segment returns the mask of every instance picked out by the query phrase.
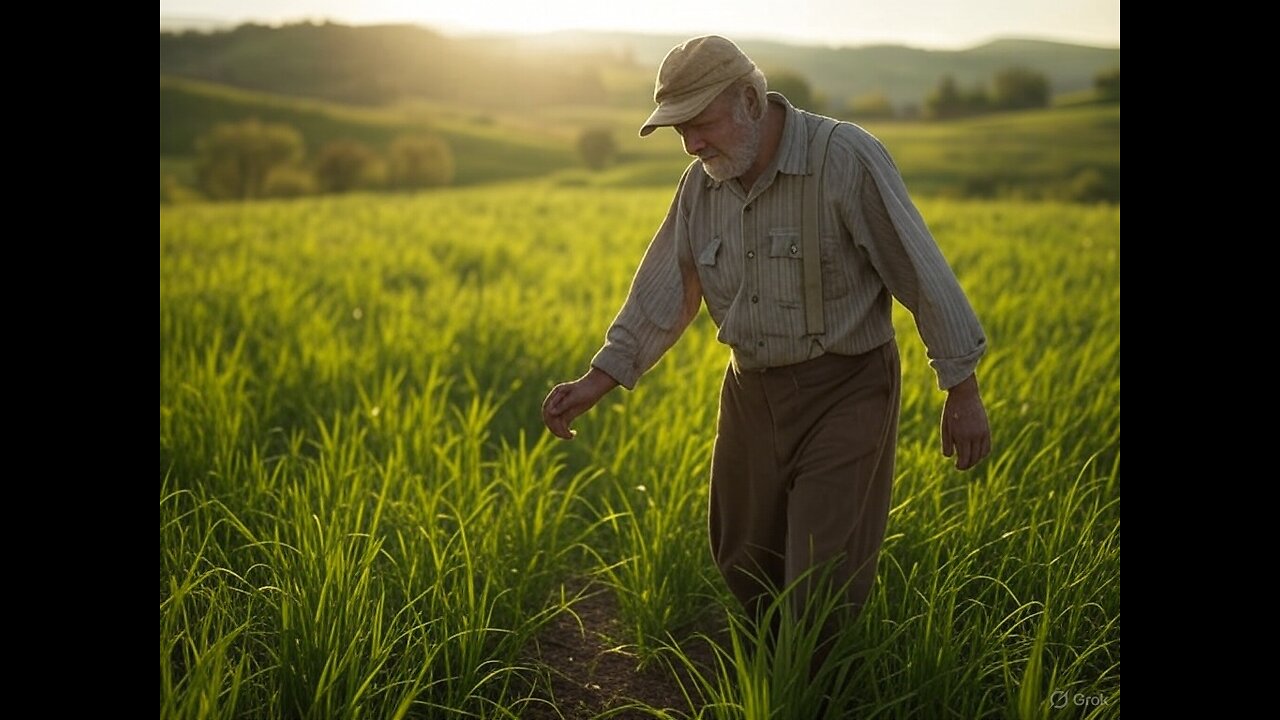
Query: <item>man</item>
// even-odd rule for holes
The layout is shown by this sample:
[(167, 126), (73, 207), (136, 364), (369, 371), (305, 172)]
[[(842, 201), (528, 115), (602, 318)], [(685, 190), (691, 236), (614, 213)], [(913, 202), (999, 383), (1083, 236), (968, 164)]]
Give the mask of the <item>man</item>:
[[(760, 611), (769, 586), (782, 588), (819, 564), (830, 563), (854, 610), (864, 602), (872, 586), (890, 504), (899, 407), (900, 368), (890, 313), (894, 296), (913, 312), (941, 388), (947, 391), (941, 424), (941, 448), (963, 471), (988, 455), (992, 441), (974, 370), (986, 347), (982, 327), (906, 192), (899, 173), (881, 143), (854, 124), (839, 124), (825, 144), (814, 138), (834, 121), (796, 109), (778, 93), (766, 93), (764, 76), (733, 42), (716, 35), (688, 40), (665, 56), (655, 85), (657, 107), (639, 132), (644, 137), (660, 126), (674, 127), (694, 161), (685, 171), (667, 215), (638, 268), (627, 299), (584, 377), (554, 387), (543, 404), (543, 421), (559, 438), (572, 439), (571, 422), (619, 384), (629, 388), (677, 341), (703, 301), (733, 355), (723, 383), (711, 474), (710, 531), (713, 556), (729, 587), (749, 611)], [(822, 205), (811, 207), (817, 217), (805, 217), (806, 180), (821, 190)], [(813, 240), (803, 238), (806, 223), (815, 230)], [(818, 310), (817, 332), (808, 313)]]

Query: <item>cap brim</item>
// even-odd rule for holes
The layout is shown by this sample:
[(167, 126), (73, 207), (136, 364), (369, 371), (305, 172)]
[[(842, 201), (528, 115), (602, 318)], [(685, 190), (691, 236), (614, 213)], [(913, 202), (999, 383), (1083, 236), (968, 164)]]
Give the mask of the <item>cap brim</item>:
[(649, 136), (657, 127), (678, 125), (692, 119), (700, 113), (722, 92), (739, 78), (734, 77), (713, 85), (706, 86), (676, 98), (668, 98), (656, 108), (638, 132), (641, 137)]

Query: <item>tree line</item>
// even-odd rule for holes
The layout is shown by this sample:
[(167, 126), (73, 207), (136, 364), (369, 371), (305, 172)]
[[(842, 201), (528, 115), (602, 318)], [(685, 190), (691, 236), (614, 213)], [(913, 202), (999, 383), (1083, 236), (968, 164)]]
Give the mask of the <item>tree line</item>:
[[(873, 92), (851, 98), (841, 106), (813, 90), (809, 82), (797, 73), (787, 70), (775, 71), (768, 74), (770, 89), (783, 93), (796, 106), (858, 119), (911, 119), (944, 120), (1003, 111), (1049, 107), (1052, 99), (1051, 84), (1047, 74), (1025, 67), (1010, 67), (996, 72), (989, 84), (980, 82), (966, 89), (961, 87), (953, 75), (945, 75), (923, 100), (922, 105), (908, 105), (896, 108), (885, 92)], [(1099, 102), (1120, 102), (1120, 68), (1114, 66), (1094, 74), (1094, 99)]]
[(348, 139), (333, 140), (324, 144), (311, 157), (307, 157), (305, 140), (299, 131), (285, 123), (264, 123), (254, 118), (241, 121), (217, 124), (196, 140), (195, 189), (182, 187), (171, 177), (167, 194), (170, 200), (189, 199), (193, 196), (219, 200), (243, 200), (379, 189), (415, 189), (448, 185), (453, 179), (456, 168), (452, 151), (442, 138), (426, 132), (400, 135), (392, 140), (383, 153), (360, 141)]

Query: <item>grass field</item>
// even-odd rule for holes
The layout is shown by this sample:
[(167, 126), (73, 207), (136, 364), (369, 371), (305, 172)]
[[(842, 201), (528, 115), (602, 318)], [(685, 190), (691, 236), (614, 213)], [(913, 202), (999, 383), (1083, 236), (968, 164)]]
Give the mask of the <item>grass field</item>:
[[(819, 693), (805, 681), (804, 638), (784, 638), (776, 652), (757, 652), (712, 565), (705, 535), (706, 480), (720, 379), (727, 356), (705, 314), (633, 393), (618, 391), (577, 424), (578, 439), (561, 444), (540, 428), (537, 408), (550, 385), (582, 373), (626, 293), (631, 273), (670, 199), (670, 191), (525, 183), (404, 196), (365, 196), (166, 208), (160, 210), (160, 718), (359, 718), (522, 717), (813, 718)], [(992, 347), (979, 371), (995, 436), (994, 454), (970, 474), (953, 470), (938, 451), (937, 420), (942, 403), (909, 316), (897, 309), (905, 382), (895, 497), (876, 590), (832, 661), (848, 677), (830, 702), (830, 715), (866, 718), (1112, 718), (1120, 714), (1120, 210), (1115, 206), (934, 200), (920, 206), (984, 323)], [(627, 687), (596, 687), (594, 703), (565, 694), (597, 658), (564, 659), (549, 633), (579, 624), (612, 658), (665, 680), (668, 694), (634, 699)], [(604, 597), (608, 618), (584, 611)]]

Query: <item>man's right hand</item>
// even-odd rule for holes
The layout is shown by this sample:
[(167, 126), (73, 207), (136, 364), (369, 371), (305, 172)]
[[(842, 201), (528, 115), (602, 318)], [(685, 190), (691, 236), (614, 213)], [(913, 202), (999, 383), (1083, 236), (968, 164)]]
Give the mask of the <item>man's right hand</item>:
[(544, 423), (556, 436), (570, 441), (577, 433), (570, 428), (572, 421), (590, 409), (606, 394), (619, 384), (616, 380), (593, 366), (584, 376), (574, 381), (560, 384), (553, 388), (542, 405), (542, 416)]

